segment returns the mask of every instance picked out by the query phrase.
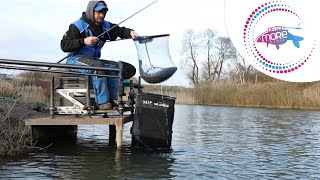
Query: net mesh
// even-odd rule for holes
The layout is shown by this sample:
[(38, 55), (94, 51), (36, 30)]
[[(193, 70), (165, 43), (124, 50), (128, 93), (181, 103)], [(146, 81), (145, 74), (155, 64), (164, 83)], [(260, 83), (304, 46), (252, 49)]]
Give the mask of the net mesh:
[(149, 83), (159, 83), (164, 81), (170, 78), (174, 74), (177, 69), (170, 56), (168, 42), (169, 38), (169, 34), (164, 35), (150, 36), (141, 36), (134, 40), (136, 47), (138, 55), (139, 63), (139, 69), (140, 75), (142, 79)]

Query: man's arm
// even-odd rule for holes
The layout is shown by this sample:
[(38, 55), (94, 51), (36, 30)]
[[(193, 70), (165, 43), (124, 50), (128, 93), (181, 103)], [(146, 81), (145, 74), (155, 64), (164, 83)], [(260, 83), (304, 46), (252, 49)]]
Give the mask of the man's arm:
[(84, 46), (85, 46), (84, 37), (85, 39), (85, 34), (80, 34), (80, 33), (77, 27), (73, 24), (72, 23), (69, 27), (68, 31), (65, 33), (62, 39), (60, 44), (62, 51), (67, 52), (72, 52), (77, 50)]
[(131, 33), (131, 31), (135, 31), (129, 28), (123, 27), (119, 27), (118, 25), (111, 23), (110, 24), (111, 26), (109, 27), (117, 26), (112, 29), (111, 29), (109, 33), (111, 37), (111, 41), (115, 40), (119, 37), (123, 39), (124, 38), (132, 38)]

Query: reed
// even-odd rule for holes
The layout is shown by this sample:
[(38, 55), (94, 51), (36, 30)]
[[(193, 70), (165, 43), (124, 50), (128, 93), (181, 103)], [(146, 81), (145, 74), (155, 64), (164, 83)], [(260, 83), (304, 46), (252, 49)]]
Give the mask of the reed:
[[(25, 126), (21, 118), (23, 118), (23, 114), (19, 119), (18, 117), (13, 115), (16, 114), (12, 112), (14, 108), (18, 98), (13, 102), (13, 104), (7, 108), (3, 107), (0, 108), (0, 127), (1, 125), (0, 132), (0, 157), (4, 157), (20, 155), (28, 151), (32, 145), (32, 140), (29, 127)], [(6, 111), (2, 110), (6, 108)]]
[(179, 104), (196, 104), (196, 101), (194, 93), (195, 92), (194, 89), (177, 86), (170, 86), (152, 85), (143, 85), (144, 87), (143, 91), (146, 92), (151, 93), (164, 95), (176, 97), (176, 103)]
[(27, 103), (43, 103), (47, 104), (49, 99), (49, 90), (45, 86), (41, 86), (32, 84), (28, 84), (24, 82), (25, 81), (19, 79), (11, 80), (10, 81), (6, 80), (0, 79), (0, 97), (5, 98), (16, 98), (17, 96), (21, 97), (20, 100)]
[(269, 82), (266, 83), (236, 84), (230, 81), (220, 81), (213, 84), (207, 84), (203, 83), (193, 88), (189, 88), (170, 86), (172, 87), (158, 86), (146, 86), (145, 90), (149, 92), (168, 95), (176, 97), (176, 104), (192, 104), (215, 105), (237, 106), (256, 107), (288, 108), (307, 109), (320, 109), (320, 83), (293, 83), (281, 81)]

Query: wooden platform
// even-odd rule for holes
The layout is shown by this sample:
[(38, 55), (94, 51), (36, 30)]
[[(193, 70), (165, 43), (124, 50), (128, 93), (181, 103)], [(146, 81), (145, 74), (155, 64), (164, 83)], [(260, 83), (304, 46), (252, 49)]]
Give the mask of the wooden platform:
[(45, 118), (29, 119), (25, 120), (25, 125), (35, 126), (48, 125), (100, 125), (114, 125), (116, 128), (116, 138), (117, 148), (121, 148), (122, 147), (122, 143), (123, 125), (128, 122), (133, 121), (133, 115), (127, 115), (123, 116), (109, 116), (108, 118), (104, 118), (100, 116), (96, 117), (95, 116), (91, 117), (84, 117), (64, 116), (55, 116), (54, 118), (48, 117), (50, 118)]

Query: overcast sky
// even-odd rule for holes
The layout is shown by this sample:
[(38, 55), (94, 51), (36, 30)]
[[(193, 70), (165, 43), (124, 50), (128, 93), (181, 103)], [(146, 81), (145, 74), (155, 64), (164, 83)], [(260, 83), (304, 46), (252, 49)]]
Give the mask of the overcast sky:
[[(88, 0), (10, 0), (10, 1), (0, 1), (0, 22), (1, 26), (0, 33), (0, 58), (39, 61), (56, 62), (67, 55), (60, 50), (60, 40), (68, 28), (69, 24), (81, 17), (81, 12), (85, 11)], [(187, 29), (192, 28), (197, 32), (202, 31), (208, 28), (214, 29), (220, 35), (227, 36), (224, 20), (224, 0), (200, 0), (196, 1), (174, 0), (159, 0), (158, 2), (138, 14), (120, 25), (134, 29), (140, 35), (146, 36), (164, 34), (170, 34), (169, 45), (169, 50), (173, 61), (179, 69), (174, 76), (161, 84), (166, 85), (188, 85), (187, 81), (180, 65), (181, 55), (181, 42), (183, 34)], [(147, 5), (154, 1), (152, 0), (106, 0), (109, 10), (106, 17), (106, 20), (117, 24)], [(124, 40), (115, 42), (107, 43), (102, 50), (102, 58), (107, 59), (122, 60), (131, 63), (138, 69), (138, 61), (136, 49), (133, 40)], [(0, 69), (0, 73), (11, 73), (12, 71)]]

